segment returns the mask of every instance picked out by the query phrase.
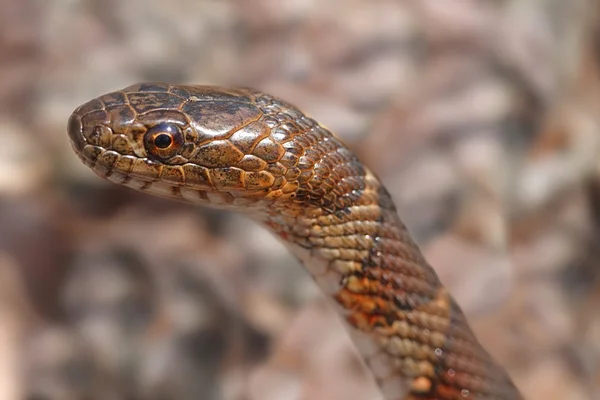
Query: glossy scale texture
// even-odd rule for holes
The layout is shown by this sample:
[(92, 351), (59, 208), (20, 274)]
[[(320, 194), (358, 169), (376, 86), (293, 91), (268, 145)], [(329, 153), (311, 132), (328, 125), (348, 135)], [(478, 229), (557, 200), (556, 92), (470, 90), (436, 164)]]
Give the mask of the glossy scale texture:
[(466, 399), (513, 400), (522, 398), (505, 371), (495, 363), (474, 337), (462, 312), (422, 255), (399, 218), (390, 196), (375, 175), (333, 134), (293, 106), (281, 100), (257, 91), (203, 86), (184, 86), (159, 83), (141, 83), (97, 98), (77, 108), (69, 119), (68, 132), (74, 149), (83, 162), (104, 178), (148, 193), (202, 205), (230, 209), (247, 215), (272, 231), (306, 267), (349, 327), (349, 332), (387, 400), (413, 399), (462, 400)]

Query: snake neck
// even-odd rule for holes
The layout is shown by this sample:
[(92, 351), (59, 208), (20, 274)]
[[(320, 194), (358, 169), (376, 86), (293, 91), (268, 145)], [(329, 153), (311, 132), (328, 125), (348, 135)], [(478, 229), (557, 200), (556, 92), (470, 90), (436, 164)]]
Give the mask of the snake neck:
[[(288, 248), (310, 273), (323, 292), (330, 298), (335, 309), (349, 328), (350, 334), (365, 362), (372, 372), (386, 399), (403, 399), (406, 394), (415, 399), (520, 399), (518, 393), (503, 370), (496, 365), (479, 344), (472, 333), (461, 310), (445, 289), (400, 220), (390, 196), (373, 173), (365, 169), (360, 187), (354, 187), (345, 180), (346, 188), (325, 201), (316, 198), (310, 199), (310, 206), (295, 207), (293, 203), (277, 207), (277, 212), (269, 212), (262, 222), (284, 242)], [(490, 394), (503, 393), (504, 397), (494, 397)]]

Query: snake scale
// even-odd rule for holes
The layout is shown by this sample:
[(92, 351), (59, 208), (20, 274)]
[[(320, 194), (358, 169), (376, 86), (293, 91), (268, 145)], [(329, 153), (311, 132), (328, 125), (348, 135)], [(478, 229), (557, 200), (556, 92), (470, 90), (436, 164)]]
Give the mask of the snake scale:
[(148, 82), (103, 95), (78, 107), (69, 118), (68, 131), (72, 145), (79, 158), (97, 174), (113, 182), (159, 196), (243, 213), (267, 228), (280, 239), (309, 272), (346, 324), (353, 340), (386, 400), (416, 399), (443, 400), (485, 399), (490, 400), (516, 400), (522, 398), (507, 374), (478, 343), (461, 310), (422, 255), (398, 216), (391, 197), (377, 177), (332, 133), (292, 105), (270, 95), (249, 89), (234, 89), (210, 86), (187, 86)]

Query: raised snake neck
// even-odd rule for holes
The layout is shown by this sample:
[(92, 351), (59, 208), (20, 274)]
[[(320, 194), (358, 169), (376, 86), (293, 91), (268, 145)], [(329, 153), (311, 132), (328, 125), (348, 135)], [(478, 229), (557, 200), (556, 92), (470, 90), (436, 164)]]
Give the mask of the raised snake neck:
[(461, 310), (422, 255), (399, 218), (390, 196), (376, 176), (329, 131), (288, 103), (258, 91), (204, 86), (184, 86), (159, 83), (143, 83), (101, 96), (77, 108), (69, 119), (68, 132), (77, 155), (99, 175), (114, 182), (156, 195), (208, 206), (230, 209), (247, 215), (265, 226), (281, 239), (312, 275), (349, 327), (350, 334), (387, 400), (418, 399), (456, 400), (473, 399), (515, 400), (522, 398), (505, 371), (491, 358), (474, 337)]

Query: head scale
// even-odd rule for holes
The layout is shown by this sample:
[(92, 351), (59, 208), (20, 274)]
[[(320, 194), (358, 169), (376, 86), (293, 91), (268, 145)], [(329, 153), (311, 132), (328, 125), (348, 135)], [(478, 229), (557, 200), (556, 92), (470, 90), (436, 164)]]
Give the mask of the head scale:
[(292, 106), (262, 93), (242, 89), (236, 90), (205, 86), (179, 86), (157, 83), (143, 83), (104, 95), (77, 108), (69, 120), (68, 131), (73, 146), (79, 157), (99, 175), (112, 181), (159, 195), (199, 203), (207, 203), (220, 206), (270, 202), (283, 199), (293, 199), (297, 202), (315, 199), (315, 188), (322, 197), (333, 189), (331, 182), (324, 181), (329, 175), (329, 164), (322, 162), (325, 155), (343, 159), (345, 148), (326, 130)]

